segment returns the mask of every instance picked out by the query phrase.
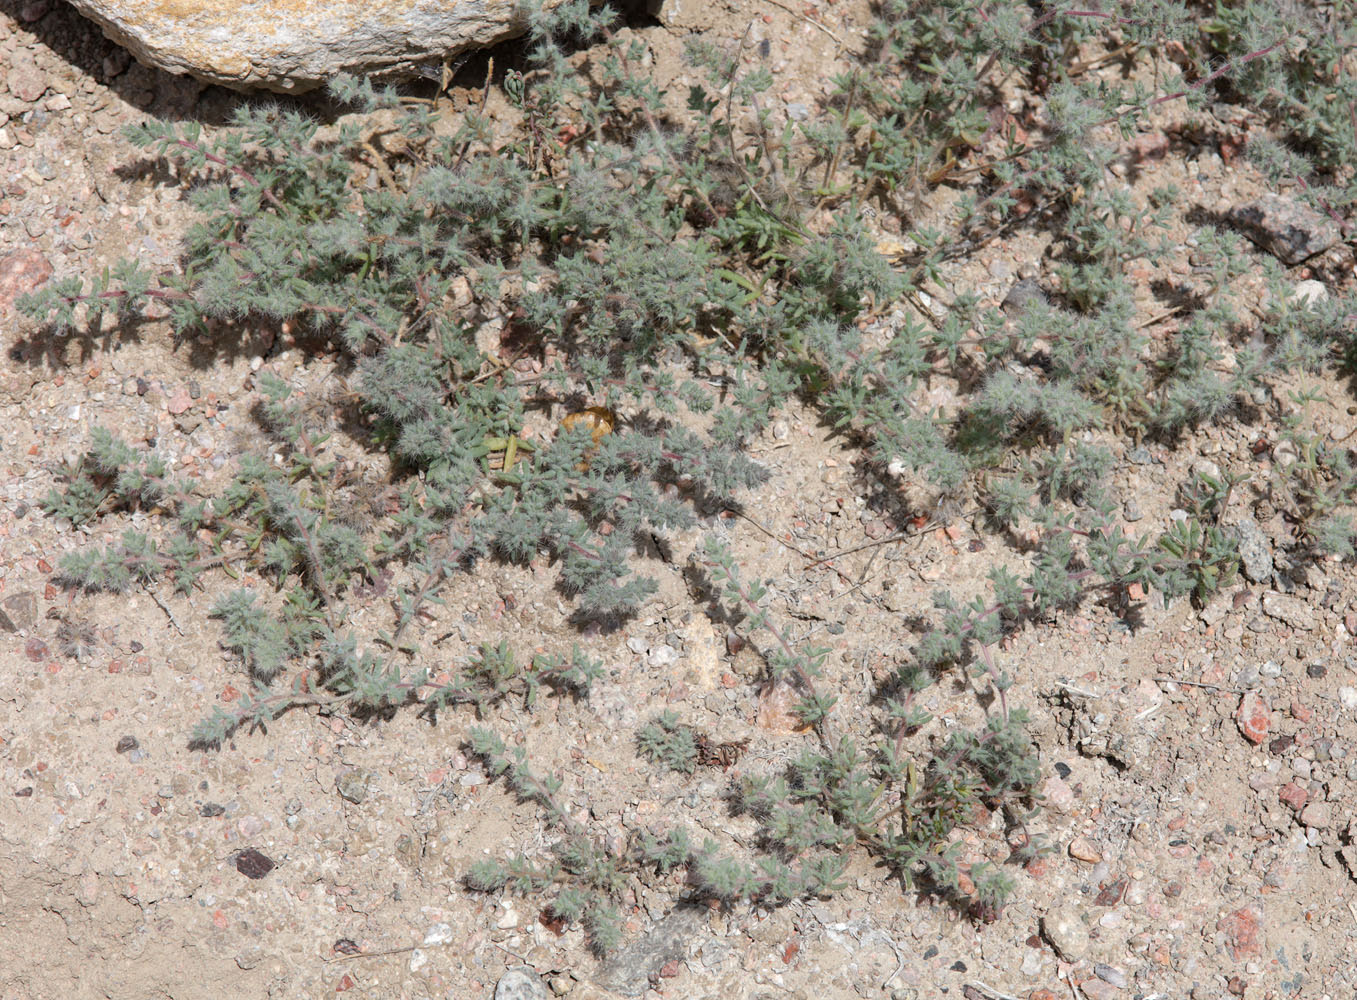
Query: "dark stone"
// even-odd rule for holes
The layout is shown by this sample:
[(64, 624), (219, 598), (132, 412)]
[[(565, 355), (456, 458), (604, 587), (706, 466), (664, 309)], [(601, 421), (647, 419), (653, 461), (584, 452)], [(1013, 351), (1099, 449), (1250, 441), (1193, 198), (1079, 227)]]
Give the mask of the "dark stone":
[(238, 872), (250, 879), (255, 880), (261, 879), (268, 875), (276, 866), (274, 861), (255, 849), (247, 848), (236, 855), (235, 864)]

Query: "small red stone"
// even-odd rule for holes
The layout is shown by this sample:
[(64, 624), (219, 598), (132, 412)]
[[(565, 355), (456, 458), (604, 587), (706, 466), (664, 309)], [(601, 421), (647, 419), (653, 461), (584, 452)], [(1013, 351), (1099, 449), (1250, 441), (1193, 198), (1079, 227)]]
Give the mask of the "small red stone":
[(680, 968), (678, 960), (671, 960), (663, 965), (660, 970), (659, 975), (664, 978), (673, 978), (679, 975)]
[(1247, 906), (1223, 916), (1218, 920), (1217, 930), (1225, 934), (1232, 958), (1236, 961), (1242, 961), (1247, 958), (1261, 956), (1260, 927), (1261, 915), (1255, 907)]
[(1310, 722), (1313, 716), (1313, 710), (1297, 701), (1293, 701), (1290, 706), (1290, 713), (1292, 717), (1302, 722)]
[(52, 265), (45, 256), (34, 250), (15, 251), (0, 259), (0, 314), (8, 313), (15, 299), (21, 294), (33, 291), (47, 281), (53, 273)]
[(1119, 879), (1109, 885), (1105, 886), (1094, 900), (1095, 905), (1102, 906), (1115, 906), (1124, 898), (1127, 886), (1126, 879)]
[(1291, 782), (1279, 789), (1279, 796), (1280, 800), (1290, 806), (1293, 810), (1300, 811), (1305, 805), (1308, 799), (1308, 794), (1306, 790), (1295, 783)]
[(167, 401), (166, 407), (168, 412), (173, 415), (179, 415), (187, 411), (192, 405), (192, 401), (188, 391), (181, 389)]
[(227, 685), (222, 691), (220, 697), (222, 701), (227, 702), (233, 701), (240, 696), (240, 692), (231, 685)]
[(1255, 692), (1246, 692), (1242, 697), (1237, 711), (1236, 720), (1242, 734), (1254, 745), (1261, 744), (1266, 737), (1271, 721), (1270, 709), (1265, 699)]

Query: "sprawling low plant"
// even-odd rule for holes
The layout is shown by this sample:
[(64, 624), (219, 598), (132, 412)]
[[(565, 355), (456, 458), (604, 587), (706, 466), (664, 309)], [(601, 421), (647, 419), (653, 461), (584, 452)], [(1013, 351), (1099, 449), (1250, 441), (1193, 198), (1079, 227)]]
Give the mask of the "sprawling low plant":
[[(997, 810), (1021, 861), (1039, 848), (1027, 831), (1040, 773), (996, 649), (1006, 635), (1104, 592), (1121, 608), (1144, 590), (1203, 599), (1231, 579), (1237, 555), (1221, 519), (1242, 479), (1229, 472), (1182, 483), (1183, 515), (1163, 530), (1132, 537), (1118, 516), (1112, 485), (1126, 450), (1271, 405), (1279, 378), (1357, 357), (1352, 293), (1298, 306), (1279, 267), (1268, 266), (1268, 299), (1250, 312), (1235, 286), (1255, 266), (1222, 219), (1200, 223), (1190, 242), (1193, 285), (1172, 288), (1166, 313), (1145, 317), (1146, 275), (1177, 261), (1185, 198), (1168, 186), (1143, 197), (1121, 178), (1137, 131), (1160, 129), (1172, 110), (1210, 132), (1209, 107), (1243, 106), (1255, 120), (1246, 150), (1270, 179), (1327, 214), (1354, 245), (1354, 25), (1339, 5), (1185, 4), (1140, 0), (1107, 12), (1011, 2), (883, 0), (865, 47), (834, 80), (831, 99), (805, 116), (786, 116), (758, 46), (707, 38), (687, 48), (696, 81), (685, 94), (663, 93), (646, 71), (645, 43), (609, 10), (574, 0), (531, 13), (527, 60), (498, 81), (517, 118), (511, 136), (499, 137), (483, 102), (440, 132), (437, 104), (342, 76), (330, 95), (357, 114), (324, 131), (307, 113), (243, 103), (227, 129), (147, 121), (127, 130), (135, 145), (178, 163), (198, 215), (177, 269), (157, 275), (124, 261), (92, 281), (62, 277), (20, 304), (59, 330), (166, 316), (179, 337), (210, 340), (265, 324), (334, 351), (353, 388), (344, 434), (391, 469), (382, 483), (354, 481), (328, 422), (267, 368), (256, 379), (266, 447), (241, 455), (226, 482), (209, 489), (97, 427), (44, 506), (73, 525), (128, 524), (118, 541), (70, 555), (61, 568), (71, 586), (113, 591), (167, 584), (187, 594), (220, 572), (241, 582), (211, 607), (253, 690), (196, 727), (194, 742), (210, 746), (299, 704), (380, 714), (412, 702), (431, 710), (514, 700), (529, 709), (543, 688), (584, 696), (601, 669), (582, 651), (520, 663), (510, 647), (489, 644), (451, 680), (420, 668), (417, 632), (451, 580), (489, 560), (552, 562), (581, 619), (617, 619), (643, 606), (655, 589), (641, 553), (723, 507), (736, 507), (768, 478), (747, 446), (795, 398), (836, 430), (898, 522), (919, 512), (944, 521), (974, 507), (1020, 557), (993, 570), (988, 596), (936, 595), (935, 623), (878, 693), (877, 708), (845, 718), (828, 651), (790, 642), (757, 572), (712, 535), (690, 566), (765, 653), (768, 684), (795, 688), (807, 745), (783, 773), (741, 772), (731, 800), (762, 826), (756, 858), (672, 829), (638, 832), (621, 847), (574, 818), (557, 800), (558, 785), (489, 728), (473, 730), (469, 747), (548, 819), (558, 838), (549, 857), (485, 863), (467, 876), (475, 889), (550, 892), (557, 917), (582, 921), (601, 951), (620, 940), (616, 901), (629, 875), (685, 869), (695, 895), (773, 901), (834, 892), (851, 851), (863, 848), (902, 876), (993, 917), (1014, 884), (1001, 859), (961, 856), (957, 828)], [(1348, 453), (1290, 421), (1275, 484), (1313, 552), (1352, 553)], [(1050, 246), (1038, 281), (1001, 312), (956, 280), (960, 265), (1016, 232)], [(980, 728), (933, 739), (920, 696), (948, 669), (969, 669), (997, 698)], [(643, 728), (637, 745), (650, 759), (689, 774), (699, 764), (693, 730), (665, 714)], [(388, 628), (361, 635), (350, 626), (352, 603), (390, 592)], [(571, 56), (592, 45), (587, 74)]]

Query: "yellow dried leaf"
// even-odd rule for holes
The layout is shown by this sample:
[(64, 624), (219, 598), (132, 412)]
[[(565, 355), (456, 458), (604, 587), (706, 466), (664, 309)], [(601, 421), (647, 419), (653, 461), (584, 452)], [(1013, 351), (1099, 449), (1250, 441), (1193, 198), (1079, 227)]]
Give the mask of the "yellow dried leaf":
[(559, 425), (562, 430), (568, 430), (577, 426), (582, 425), (590, 429), (592, 438), (595, 444), (599, 443), (603, 437), (611, 433), (615, 425), (616, 417), (613, 411), (605, 407), (594, 406), (569, 414), (562, 419)]

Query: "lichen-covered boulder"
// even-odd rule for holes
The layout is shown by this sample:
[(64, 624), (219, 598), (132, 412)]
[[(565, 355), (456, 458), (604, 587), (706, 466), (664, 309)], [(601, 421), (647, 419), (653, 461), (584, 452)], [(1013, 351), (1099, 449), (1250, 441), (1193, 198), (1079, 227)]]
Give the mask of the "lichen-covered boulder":
[(238, 89), (260, 88), (299, 93), (320, 85), (337, 73), (413, 73), (467, 49), (490, 45), (522, 33), (527, 28), (519, 0), (203, 0), (69, 0), (76, 9), (99, 24), (107, 36), (130, 50), (145, 65)]

